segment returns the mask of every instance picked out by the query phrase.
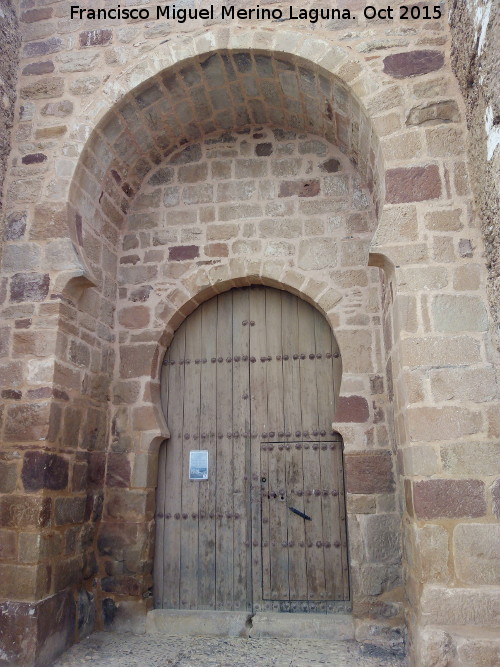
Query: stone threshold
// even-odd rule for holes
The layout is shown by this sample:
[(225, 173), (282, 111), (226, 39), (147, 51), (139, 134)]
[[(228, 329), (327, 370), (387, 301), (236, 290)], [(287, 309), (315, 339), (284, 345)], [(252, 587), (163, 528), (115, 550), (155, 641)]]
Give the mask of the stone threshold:
[(354, 624), (351, 614), (345, 613), (326, 614), (308, 613), (257, 612), (253, 614), (245, 612), (198, 610), (172, 610), (156, 609), (148, 612), (146, 620), (146, 633), (176, 636), (199, 636), (222, 637), (318, 639), (335, 641), (344, 640), (354, 640)]

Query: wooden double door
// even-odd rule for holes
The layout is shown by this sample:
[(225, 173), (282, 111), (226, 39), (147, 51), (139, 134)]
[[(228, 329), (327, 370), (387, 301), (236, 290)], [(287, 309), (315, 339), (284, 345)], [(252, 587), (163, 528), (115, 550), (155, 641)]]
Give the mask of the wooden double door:
[[(162, 403), (171, 437), (160, 450), (156, 521), (155, 607), (174, 609), (328, 611), (334, 601), (348, 599), (349, 593), (341, 438), (332, 429), (337, 384), (341, 373), (339, 352), (329, 325), (316, 309), (288, 292), (257, 286), (230, 290), (203, 304), (187, 318), (175, 334), (163, 364)], [(190, 460), (198, 462), (208, 458), (208, 471), (190, 468)]]

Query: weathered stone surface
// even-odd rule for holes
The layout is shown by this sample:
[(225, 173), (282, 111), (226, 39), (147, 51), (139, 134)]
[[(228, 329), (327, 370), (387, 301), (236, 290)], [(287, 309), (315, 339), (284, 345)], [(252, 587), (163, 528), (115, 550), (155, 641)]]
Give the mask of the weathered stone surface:
[(181, 261), (190, 260), (195, 258), (199, 256), (199, 247), (192, 245), (190, 246), (177, 246), (169, 248), (169, 259), (173, 261)]
[(7, 410), (7, 416), (4, 434), (7, 441), (14, 441), (21, 442), (42, 440), (47, 438), (49, 433), (51, 406), (49, 402), (9, 406)]
[(454, 100), (446, 100), (444, 101), (423, 103), (412, 108), (409, 113), (406, 120), (406, 125), (412, 125), (433, 124), (445, 122), (460, 122), (460, 114), (457, 102)]
[(41, 62), (31, 63), (22, 69), (22, 74), (27, 76), (32, 75), (40, 75), (52, 73), (55, 69), (53, 61), (39, 61)]
[(495, 517), (500, 518), (500, 479), (497, 479), (491, 486), (492, 503), (493, 507), (493, 513)]
[(284, 181), (280, 183), (279, 197), (290, 197), (294, 196), (303, 197), (313, 197), (318, 195), (320, 191), (320, 182), (316, 178), (311, 180), (291, 181)]
[(26, 229), (27, 217), (26, 212), (20, 213), (13, 213), (7, 216), (3, 235), (5, 241), (19, 240), (23, 237)]
[(96, 614), (96, 607), (94, 597), (91, 593), (83, 589), (78, 591), (77, 604), (77, 624), (79, 639), (85, 638), (93, 632), (95, 626)]
[(386, 175), (386, 197), (388, 202), (394, 204), (408, 202), (414, 202), (437, 199), (441, 196), (441, 183), (438, 166), (434, 165), (429, 165), (422, 167), (400, 167), (387, 170)]
[(110, 43), (112, 39), (113, 34), (111, 29), (97, 29), (81, 32), (79, 35), (79, 42), (81, 47), (96, 46), (101, 46)]
[[(480, 412), (454, 406), (446, 406), (444, 407), (411, 407), (408, 411), (408, 427), (411, 440), (425, 442), (435, 440), (450, 440), (477, 433), (481, 430), (482, 421)], [(432, 432), (427, 426), (432, 423)]]
[(382, 514), (378, 515), (361, 515), (359, 519), (362, 531), (366, 556), (369, 563), (379, 563), (383, 562), (394, 563), (399, 561), (400, 555), (400, 547), (401, 521), (399, 516), (394, 514)]
[(455, 571), (461, 583), (472, 585), (500, 585), (500, 560), (498, 556), (498, 547), (500, 543), (500, 524), (458, 524), (453, 531), (453, 540)]
[(46, 116), (65, 117), (72, 113), (74, 108), (73, 103), (69, 100), (64, 100), (56, 102), (48, 103), (41, 109), (41, 114)]
[(367, 400), (360, 396), (343, 396), (338, 399), (337, 408), (334, 417), (334, 421), (341, 423), (344, 422), (353, 422), (362, 423), (367, 421), (369, 417), (369, 412)]
[(444, 471), (448, 474), (456, 476), (469, 476), (471, 475), (486, 476), (491, 474), (500, 459), (500, 442), (479, 442), (477, 443), (459, 443), (441, 447), (441, 458)]
[(456, 480), (450, 479), (434, 479), (430, 480), (413, 482), (413, 505), (417, 519), (482, 517), (486, 514), (486, 507), (484, 482), (472, 479), (460, 479)]
[(17, 466), (15, 462), (0, 461), (0, 493), (9, 493), (15, 490), (17, 481), (17, 475), (18, 471)]
[(10, 299), (12, 302), (33, 301), (42, 301), (47, 297), (49, 288), (50, 279), (48, 274), (32, 273), (17, 273), (12, 276), (10, 287)]
[(109, 487), (117, 487), (126, 488), (130, 485), (131, 475), (130, 461), (125, 454), (120, 454), (110, 453), (108, 457), (106, 473), (106, 485)]
[(318, 238), (307, 241), (301, 241), (299, 245), (299, 257), (298, 264), (300, 268), (307, 270), (314, 270), (335, 267), (337, 263), (337, 244), (334, 239), (326, 238)]
[(500, 612), (500, 588), (496, 587), (484, 588), (448, 588), (441, 586), (429, 585), (424, 587), (421, 598), (422, 620), (424, 625), (466, 625), (475, 626), (480, 625), (489, 626), (498, 623)]
[(60, 525), (82, 523), (85, 515), (86, 497), (72, 497), (70, 498), (56, 498), (55, 503), (55, 524)]
[(22, 479), (25, 490), (30, 491), (38, 491), (44, 488), (52, 490), (60, 490), (66, 488), (68, 483), (68, 461), (60, 456), (38, 451), (33, 451), (25, 453), (23, 462), (22, 475)]
[(64, 91), (64, 79), (61, 77), (50, 77), (37, 80), (32, 83), (25, 86), (21, 89), (20, 94), (21, 98), (26, 99), (38, 99), (58, 97), (62, 95)]
[(62, 50), (63, 46), (63, 42), (60, 38), (52, 37), (46, 40), (34, 42), (30, 42), (24, 45), (23, 54), (29, 58), (34, 57), (42, 56)]
[(34, 528), (46, 526), (50, 520), (51, 514), (52, 502), (50, 498), (44, 498), (37, 496), (33, 496), (9, 495), (0, 498), (0, 524), (4, 527), (11, 527), (15, 528), (28, 527)]
[(394, 490), (394, 483), (392, 457), (390, 451), (382, 451), (370, 452), (366, 451), (364, 452), (349, 452), (345, 454), (345, 463), (346, 489), (348, 493), (359, 494), (384, 493), (390, 492)]
[(432, 305), (432, 311), (435, 329), (439, 331), (454, 333), (464, 331), (485, 331), (488, 327), (488, 317), (485, 305), (481, 298), (472, 296), (454, 296), (441, 294), (434, 297)]
[(409, 51), (390, 55), (384, 58), (384, 72), (395, 78), (404, 78), (422, 75), (440, 69), (444, 63), (444, 57), (441, 52), (432, 50), (422, 50), (420, 51)]

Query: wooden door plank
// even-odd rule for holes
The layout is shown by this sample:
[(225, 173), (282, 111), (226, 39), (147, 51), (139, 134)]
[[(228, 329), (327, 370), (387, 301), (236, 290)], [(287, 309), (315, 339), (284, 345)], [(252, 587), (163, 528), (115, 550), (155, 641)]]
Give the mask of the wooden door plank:
[(322, 443), (320, 453), (321, 483), (323, 494), (321, 499), (323, 524), (323, 538), (326, 543), (324, 551), (325, 569), (325, 596), (327, 600), (343, 600), (342, 542), (340, 531), (339, 493), (337, 474), (337, 451), (331, 448), (337, 448), (337, 444), (329, 443)]
[(201, 357), (201, 329), (202, 313), (201, 309), (197, 309), (186, 319), (185, 326), (184, 393), (182, 492), (181, 549), (181, 578), (180, 593), (181, 609), (197, 609), (198, 599), (198, 498), (199, 486), (202, 482), (189, 479), (189, 462), (190, 450), (199, 450), (201, 369), (200, 364), (196, 364), (195, 360)]
[(265, 315), (267, 335), (267, 342), (264, 354), (257, 358), (257, 363), (264, 364), (266, 371), (267, 407), (268, 425), (267, 429), (269, 442), (276, 441), (284, 441), (283, 379), (282, 356), (282, 327), (281, 292), (275, 289), (267, 288), (265, 292)]
[(342, 599), (346, 600), (350, 599), (348, 555), (346, 516), (345, 487), (344, 482), (343, 449), (343, 444), (341, 438), (339, 437), (336, 449), (336, 468), (338, 475), (339, 503), (340, 525), (341, 545), (342, 567), (342, 575), (343, 595)]
[(334, 341), (332, 332), (327, 321), (319, 312), (315, 310), (314, 315), (315, 346), (316, 352), (315, 370), (318, 402), (318, 422), (319, 434), (318, 439), (321, 441), (328, 441), (332, 440), (332, 423), (335, 412), (335, 392), (333, 366), (334, 359), (332, 357)]
[(166, 410), (166, 419), (170, 432), (170, 438), (167, 443), (166, 450), (165, 501), (164, 559), (163, 594), (163, 607), (169, 609), (177, 609), (180, 605), (180, 544), (182, 512), (181, 503), (183, 462), (182, 457), (184, 378), (184, 366), (178, 362), (185, 357), (185, 327), (184, 322), (174, 336), (169, 352), (170, 363), (168, 374), (169, 389)]
[[(285, 440), (291, 444), (291, 448), (287, 454), (287, 504), (304, 513), (304, 495), (302, 433), (301, 390), (299, 360), (293, 358), (299, 351), (298, 298), (288, 292), (282, 292), (282, 345), (285, 436)], [(290, 600), (307, 600), (307, 574), (306, 541), (304, 519), (288, 511), (288, 535), (289, 547), (289, 576)]]
[[(307, 577), (306, 538), (305, 519), (292, 512), (288, 508), (288, 532), (289, 578), (290, 600), (307, 600)], [(301, 512), (305, 513), (304, 498), (304, 481), (302, 447), (301, 443), (291, 443), (286, 458), (287, 508), (292, 507)]]
[(209, 480), (199, 483), (199, 516), (198, 609), (215, 609), (216, 604), (215, 595), (216, 563), (215, 545), (216, 525), (216, 486), (217, 482), (216, 465), (216, 405), (217, 395), (215, 389), (216, 385), (217, 363), (211, 361), (216, 358), (217, 304), (217, 299), (212, 299), (202, 305), (201, 352), (200, 358), (201, 368), (200, 437), (200, 448), (208, 451)]
[(166, 475), (166, 444), (165, 442), (160, 446), (158, 458), (158, 482), (156, 496), (156, 524), (155, 547), (154, 569), (153, 573), (154, 579), (154, 604), (155, 608), (161, 608), (163, 604), (164, 566), (164, 549), (165, 527), (165, 515), (166, 511), (165, 507)]
[(290, 600), (288, 576), (288, 525), (286, 489), (286, 451), (283, 444), (268, 445), (269, 477), (269, 491), (271, 497), (269, 501), (269, 522), (270, 544), (269, 555), (271, 578), (271, 600)]
[(216, 609), (233, 610), (233, 569), (234, 565), (233, 550), (233, 480), (234, 476), (233, 463), (232, 416), (233, 405), (232, 370), (232, 307), (233, 295), (230, 291), (218, 296), (217, 341), (217, 417), (216, 421), (217, 435), (217, 442), (216, 537)]
[(233, 316), (232, 320), (233, 354), (232, 370), (233, 376), (233, 403), (232, 418), (234, 471), (232, 486), (234, 515), (233, 548), (234, 567), (233, 574), (234, 609), (239, 610), (251, 609), (251, 554), (249, 546), (250, 536), (249, 492), (250, 452), (250, 438), (248, 434), (250, 429), (249, 370), (248, 358), (249, 354), (249, 292), (245, 289), (233, 291)]
[(300, 407), (301, 394), (300, 381), (299, 360), (292, 357), (299, 352), (298, 300), (294, 295), (287, 292), (282, 292), (282, 337), (283, 401), (285, 436), (285, 441), (296, 442), (301, 440), (302, 426), (302, 415)]
[(272, 541), (273, 537), (270, 530), (270, 511), (271, 493), (272, 489), (270, 484), (269, 465), (269, 454), (267, 450), (269, 445), (265, 442), (261, 446), (260, 468), (261, 480), (261, 515), (262, 565), (262, 589), (259, 594), (259, 599), (271, 600), (272, 596), (271, 579), (270, 551), (272, 548)]
[(259, 362), (266, 350), (267, 336), (265, 321), (265, 289), (260, 287), (252, 287), (249, 294), (250, 306), (250, 385), (251, 407), (251, 465), (252, 543), (252, 555), (253, 605), (255, 611), (270, 609), (270, 605), (263, 602), (263, 572), (269, 572), (269, 549), (262, 546), (262, 535), (261, 494), (266, 489), (265, 484), (261, 482), (262, 473), (260, 467), (260, 461), (262, 434), (267, 433), (268, 423), (267, 410), (266, 371), (265, 364)]
[(317, 441), (317, 437), (313, 433), (318, 430), (318, 406), (316, 384), (315, 353), (314, 309), (307, 303), (299, 299), (298, 304), (299, 348), (300, 359), (298, 359), (300, 375), (300, 407), (302, 414), (302, 441)]
[(321, 502), (321, 476), (319, 454), (319, 443), (311, 443), (307, 442), (303, 444), (304, 483), (305, 493), (304, 497), (305, 501), (304, 505), (306, 514), (311, 517), (311, 521), (305, 521), (307, 552), (307, 574), (308, 600), (325, 600), (325, 571), (323, 537), (323, 522)]

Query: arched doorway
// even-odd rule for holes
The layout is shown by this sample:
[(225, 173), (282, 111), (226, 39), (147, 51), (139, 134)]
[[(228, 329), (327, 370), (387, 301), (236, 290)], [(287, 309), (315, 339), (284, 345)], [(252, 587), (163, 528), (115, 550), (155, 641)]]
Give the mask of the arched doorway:
[(155, 575), (155, 607), (173, 609), (328, 611), (336, 601), (349, 599), (345, 511), (341, 436), (331, 429), (342, 371), (337, 343), (326, 320), (314, 307), (288, 292), (261, 286), (232, 289), (202, 304), (180, 325), (164, 360), (162, 382), (162, 403), (171, 436), (160, 452), (157, 505)]

